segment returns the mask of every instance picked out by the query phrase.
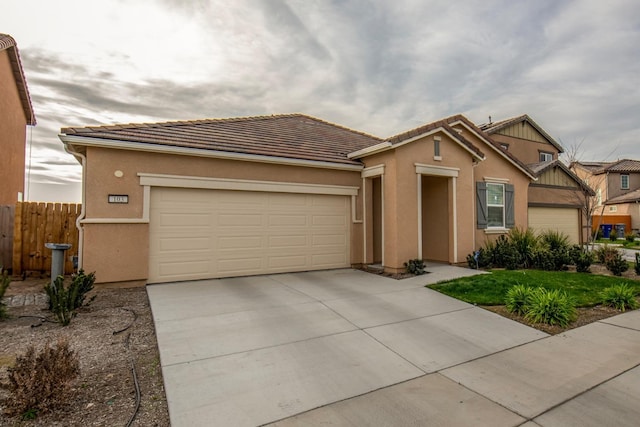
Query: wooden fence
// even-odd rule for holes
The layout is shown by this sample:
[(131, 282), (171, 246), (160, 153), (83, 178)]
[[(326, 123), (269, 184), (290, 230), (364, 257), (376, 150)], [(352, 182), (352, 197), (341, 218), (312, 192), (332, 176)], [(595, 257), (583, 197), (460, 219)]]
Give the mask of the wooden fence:
[(7, 269), (11, 269), (12, 265), (14, 229), (14, 219), (15, 205), (0, 205), (0, 267)]
[(76, 220), (81, 211), (81, 204), (18, 202), (15, 207), (12, 265), (14, 275), (32, 272), (45, 273), (51, 271), (51, 250), (45, 247), (45, 243), (67, 243), (72, 245), (70, 249), (65, 252), (65, 273), (73, 273), (73, 257), (78, 255), (78, 247), (79, 235), (76, 225)]

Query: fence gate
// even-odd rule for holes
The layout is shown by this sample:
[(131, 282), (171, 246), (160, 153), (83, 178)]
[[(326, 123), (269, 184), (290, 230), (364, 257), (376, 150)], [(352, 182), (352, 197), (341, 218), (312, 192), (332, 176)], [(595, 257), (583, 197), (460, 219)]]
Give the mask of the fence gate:
[(49, 272), (51, 268), (51, 250), (44, 247), (46, 243), (68, 243), (72, 245), (71, 249), (65, 252), (65, 273), (73, 273), (73, 257), (78, 255), (78, 243), (79, 235), (75, 222), (81, 211), (81, 204), (20, 202), (15, 205), (12, 266), (14, 275), (19, 275), (28, 272)]

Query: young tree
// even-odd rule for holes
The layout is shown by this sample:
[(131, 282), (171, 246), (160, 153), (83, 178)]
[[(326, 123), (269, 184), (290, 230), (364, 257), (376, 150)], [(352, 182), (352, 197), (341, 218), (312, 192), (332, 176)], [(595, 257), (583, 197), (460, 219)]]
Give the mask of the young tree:
[[(607, 184), (606, 179), (606, 174), (597, 172), (607, 164), (603, 161), (597, 162), (586, 162), (581, 159), (585, 151), (583, 148), (584, 139), (568, 146), (563, 155), (562, 161), (569, 166), (570, 170), (576, 174), (583, 182), (585, 186), (581, 187), (581, 191), (574, 193), (574, 201), (581, 206), (582, 213), (586, 221), (588, 231), (593, 230), (593, 217), (599, 215), (601, 224), (605, 209), (604, 200), (602, 200), (602, 193)], [(591, 236), (592, 244), (596, 239), (598, 230), (596, 228)], [(607, 156), (611, 157), (615, 149)]]

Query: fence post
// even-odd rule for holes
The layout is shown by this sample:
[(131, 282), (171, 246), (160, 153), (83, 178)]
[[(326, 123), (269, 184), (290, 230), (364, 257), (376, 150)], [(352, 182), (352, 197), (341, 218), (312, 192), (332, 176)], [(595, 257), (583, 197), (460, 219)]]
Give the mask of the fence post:
[(13, 275), (18, 275), (22, 274), (22, 224), (23, 202), (17, 202), (14, 215), (14, 231), (13, 250), (12, 263)]

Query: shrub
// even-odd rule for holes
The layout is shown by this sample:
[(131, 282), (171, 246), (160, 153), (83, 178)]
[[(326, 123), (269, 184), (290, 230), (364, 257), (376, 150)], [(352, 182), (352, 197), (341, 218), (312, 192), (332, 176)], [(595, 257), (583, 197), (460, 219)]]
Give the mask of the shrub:
[(6, 308), (2, 300), (7, 289), (11, 281), (11, 277), (8, 275), (8, 271), (4, 270), (0, 265), (0, 319), (4, 319), (6, 316)]
[(469, 268), (476, 269), (488, 268), (491, 267), (491, 260), (492, 254), (487, 249), (483, 248), (479, 248), (476, 252), (467, 255), (467, 261)]
[(539, 235), (539, 241), (541, 246), (549, 251), (549, 253), (544, 255), (548, 256), (548, 260), (540, 259), (541, 253), (537, 253), (537, 262), (540, 263), (539, 268), (546, 270), (552, 270), (559, 271), (565, 269), (567, 265), (572, 262), (569, 253), (570, 248), (568, 236), (560, 232), (552, 230), (548, 230)]
[(611, 241), (615, 242), (617, 239), (617, 234), (616, 230), (612, 230), (610, 233), (609, 237), (610, 241)]
[(413, 259), (406, 262), (405, 261), (404, 266), (409, 274), (420, 275), (425, 274), (425, 270), (426, 266), (425, 261), (421, 259)]
[(627, 232), (625, 235), (625, 240), (630, 243), (634, 243), (635, 241), (635, 234), (632, 232)]
[(590, 272), (590, 267), (594, 260), (594, 255), (590, 252), (582, 248), (578, 245), (574, 245), (570, 251), (571, 260), (576, 266), (576, 272)]
[(551, 325), (558, 325), (564, 328), (578, 316), (572, 299), (563, 291), (557, 290), (549, 290), (542, 288), (536, 288), (531, 294), (528, 307), (525, 314), (525, 319), (534, 323), (543, 323)]
[(508, 311), (520, 315), (524, 315), (528, 309), (532, 293), (532, 289), (526, 286), (522, 285), (515, 285), (507, 291), (505, 299), (505, 306)]
[(84, 270), (80, 270), (80, 272), (72, 278), (72, 281), (68, 288), (65, 288), (63, 276), (59, 276), (55, 279), (53, 284), (48, 284), (43, 287), (49, 298), (49, 309), (54, 313), (58, 320), (63, 326), (67, 326), (76, 314), (78, 309), (84, 304), (87, 293), (93, 289), (93, 285), (95, 281), (95, 274), (91, 273), (85, 276)]
[(535, 267), (541, 270), (549, 271), (553, 271), (555, 268), (555, 264), (552, 257), (550, 250), (544, 247), (538, 247), (534, 252), (533, 262)]
[(79, 363), (77, 355), (71, 350), (66, 340), (59, 340), (56, 346), (52, 347), (47, 343), (37, 354), (33, 346), (29, 347), (26, 353), (22, 356), (17, 357), (14, 367), (8, 369), (8, 376), (9, 382), (6, 387), (10, 393), (6, 401), (6, 407), (10, 415), (17, 415), (22, 414), (25, 418), (30, 417), (62, 407), (72, 396), (72, 382), (79, 374)]
[(538, 239), (532, 230), (528, 228), (524, 230), (518, 228), (514, 228), (510, 230), (508, 237), (512, 247), (518, 254), (519, 261), (524, 269), (533, 266), (533, 259), (535, 250), (538, 244)]
[(623, 312), (627, 309), (636, 309), (639, 305), (635, 297), (634, 289), (626, 284), (619, 284), (606, 288), (600, 293), (603, 300), (603, 304), (609, 306), (613, 307)]
[(636, 253), (635, 256), (635, 260), (634, 267), (636, 275), (640, 275), (640, 253)]
[(615, 255), (611, 256), (606, 259), (605, 264), (608, 270), (612, 272), (616, 276), (621, 276), (623, 272), (627, 271), (629, 267), (628, 263), (622, 257), (621, 253), (616, 250)]
[(606, 244), (605, 245), (598, 247), (594, 252), (597, 259), (599, 263), (606, 264), (607, 260), (617, 255), (619, 251), (615, 247), (611, 247)]
[(513, 270), (517, 269), (521, 262), (519, 253), (510, 240), (501, 234), (494, 244), (492, 265), (496, 267), (510, 269), (508, 270)]

